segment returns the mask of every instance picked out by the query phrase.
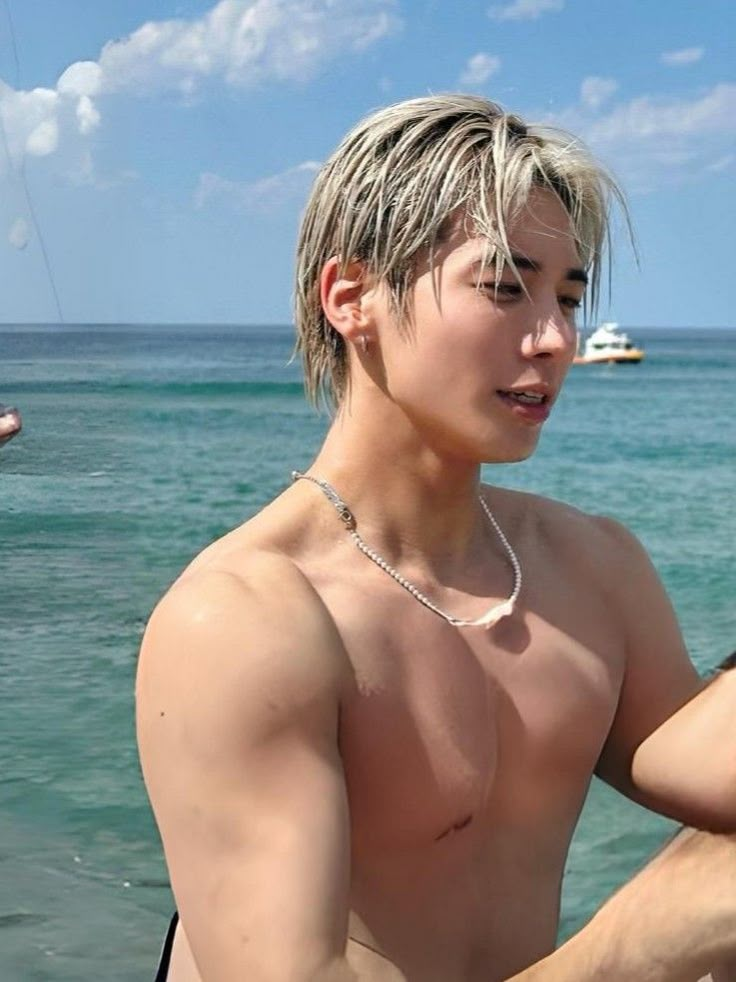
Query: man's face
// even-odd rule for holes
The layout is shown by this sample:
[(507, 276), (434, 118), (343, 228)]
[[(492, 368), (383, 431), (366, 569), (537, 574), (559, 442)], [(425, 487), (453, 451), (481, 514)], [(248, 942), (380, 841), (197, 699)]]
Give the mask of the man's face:
[(494, 267), (481, 268), (487, 241), (457, 229), (436, 256), (435, 290), (430, 269), (420, 271), (413, 290), (413, 324), (399, 332), (383, 289), (375, 290), (371, 304), (379, 334), (386, 389), (392, 401), (402, 408), (425, 442), (444, 455), (480, 462), (520, 461), (532, 453), (574, 355), (576, 343), (575, 311), (582, 299), (586, 281), (565, 210), (551, 191), (534, 191), (527, 207), (509, 230), (509, 243), (527, 293), (507, 267), (497, 287)]

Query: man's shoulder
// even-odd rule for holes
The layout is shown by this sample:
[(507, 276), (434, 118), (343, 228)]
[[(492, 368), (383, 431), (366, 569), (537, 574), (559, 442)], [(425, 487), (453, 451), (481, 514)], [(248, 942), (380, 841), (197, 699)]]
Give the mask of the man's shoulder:
[(252, 546), (216, 555), (210, 561), (189, 567), (159, 600), (148, 622), (141, 649), (139, 673), (169, 679), (174, 672), (183, 682), (199, 679), (211, 688), (238, 690), (244, 694), (255, 689), (281, 692), (284, 705), (323, 696), (338, 696), (347, 679), (347, 663), (342, 643), (331, 615), (309, 581), (289, 557), (276, 551)]
[[(229, 548), (211, 552), (205, 550), (187, 567), (162, 597), (157, 607), (172, 607), (201, 621), (219, 617), (225, 608), (232, 608), (232, 613), (253, 623), (253, 613), (259, 613), (254, 624), (277, 616), (282, 626), (288, 629), (288, 620), (283, 617), (286, 608), (300, 622), (300, 630), (306, 628), (304, 621), (323, 609), (320, 599), (305, 576), (291, 558), (278, 550), (241, 540)], [(226, 536), (213, 545), (224, 545), (230, 537)]]
[(635, 536), (623, 525), (611, 517), (587, 511), (557, 499), (519, 490), (494, 488), (491, 493), (500, 497), (501, 508), (510, 516), (510, 522), (536, 541), (547, 546), (561, 556), (573, 553), (578, 563), (588, 560), (598, 565), (604, 562), (615, 568), (642, 554), (643, 550)]

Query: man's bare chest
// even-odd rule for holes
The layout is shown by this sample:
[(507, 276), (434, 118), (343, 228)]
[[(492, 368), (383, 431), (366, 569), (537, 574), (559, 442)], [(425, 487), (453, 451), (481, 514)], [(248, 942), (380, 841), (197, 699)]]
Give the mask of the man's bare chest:
[(348, 789), (355, 847), (371, 852), (427, 845), (467, 828), (497, 830), (507, 825), (538, 836), (540, 823), (556, 822), (572, 826), (615, 712), (623, 671), (623, 657), (602, 624), (599, 629), (587, 616), (562, 617), (557, 624), (528, 606), (490, 631), (453, 628), (422, 608), (414, 609), (401, 597), (380, 616), (337, 618), (354, 671), (354, 683), (341, 706), (340, 742)]

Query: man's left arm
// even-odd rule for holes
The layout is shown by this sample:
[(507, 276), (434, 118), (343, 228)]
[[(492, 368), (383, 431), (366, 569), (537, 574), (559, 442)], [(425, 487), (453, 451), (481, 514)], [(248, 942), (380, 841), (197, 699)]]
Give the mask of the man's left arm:
[(601, 519), (612, 548), (610, 596), (621, 619), (626, 642), (625, 672), (616, 715), (595, 773), (632, 800), (692, 827), (725, 832), (736, 832), (736, 671), (722, 671), (709, 683), (698, 675), (687, 654), (675, 614), (658, 577), (643, 548), (632, 535), (616, 523)]

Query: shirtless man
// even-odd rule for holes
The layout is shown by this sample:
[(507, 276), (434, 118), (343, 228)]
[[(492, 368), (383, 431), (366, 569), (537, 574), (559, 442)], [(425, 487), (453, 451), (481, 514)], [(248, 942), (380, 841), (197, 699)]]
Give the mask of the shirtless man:
[[(693, 982), (736, 953), (736, 672), (726, 672), (706, 688), (688, 658), (671, 608), (643, 549), (619, 524), (540, 497), (479, 484), (480, 464), (521, 460), (532, 454), (575, 352), (575, 310), (598, 283), (612, 184), (592, 160), (568, 138), (530, 127), (478, 97), (424, 98), (389, 108), (364, 121), (344, 140), (315, 182), (299, 243), (296, 318), (308, 392), (332, 396), (336, 416), (314, 464), (259, 514), (203, 551), (158, 604), (144, 636), (137, 686), (139, 742), (144, 775), (159, 826), (181, 920), (174, 939), (168, 982), (500, 982), (513, 976), (519, 982)], [(707, 832), (686, 832), (599, 911), (583, 931), (555, 953), (561, 882), (568, 848), (593, 772), (633, 800)]]

